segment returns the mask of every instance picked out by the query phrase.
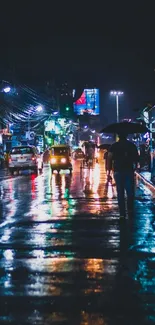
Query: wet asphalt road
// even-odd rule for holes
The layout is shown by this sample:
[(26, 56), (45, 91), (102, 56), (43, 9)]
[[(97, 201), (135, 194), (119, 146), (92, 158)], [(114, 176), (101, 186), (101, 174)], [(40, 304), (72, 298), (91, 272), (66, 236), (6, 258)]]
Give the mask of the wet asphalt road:
[(75, 162), (73, 176), (67, 174), (51, 175), (49, 167), (45, 165), (43, 174), (37, 176), (31, 175), (9, 176), (7, 172), (0, 171), (0, 308), (0, 324), (70, 324), (77, 325), (140, 324), (155, 324), (155, 229), (155, 197), (144, 185), (137, 180), (136, 199), (136, 213), (133, 221), (120, 222), (118, 211), (115, 186), (106, 185), (104, 165), (96, 165), (94, 170), (80, 170), (80, 162)]

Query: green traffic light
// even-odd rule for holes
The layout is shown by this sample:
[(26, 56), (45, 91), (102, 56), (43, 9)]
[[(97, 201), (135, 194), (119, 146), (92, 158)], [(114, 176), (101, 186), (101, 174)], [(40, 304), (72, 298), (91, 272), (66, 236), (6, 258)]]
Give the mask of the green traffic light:
[(66, 110), (67, 111), (69, 111), (69, 107), (67, 105)]
[(48, 138), (47, 141), (50, 145), (52, 143), (52, 139), (50, 138)]

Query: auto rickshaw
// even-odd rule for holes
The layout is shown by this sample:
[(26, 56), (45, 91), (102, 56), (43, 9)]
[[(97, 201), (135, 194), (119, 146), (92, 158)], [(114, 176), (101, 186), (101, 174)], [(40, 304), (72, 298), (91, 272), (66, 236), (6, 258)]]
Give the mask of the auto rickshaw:
[(62, 169), (65, 170), (69, 170), (71, 174), (72, 172), (71, 154), (71, 150), (69, 146), (67, 145), (62, 144), (58, 145), (53, 145), (50, 149), (50, 164), (52, 173), (55, 171), (53, 170), (57, 170), (58, 174)]

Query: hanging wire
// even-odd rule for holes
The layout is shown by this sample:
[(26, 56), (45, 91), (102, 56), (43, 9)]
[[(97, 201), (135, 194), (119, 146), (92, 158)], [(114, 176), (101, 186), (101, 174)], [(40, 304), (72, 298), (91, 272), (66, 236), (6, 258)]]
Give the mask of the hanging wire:
[[(53, 110), (51, 106), (51, 98), (44, 94), (41, 94), (35, 90), (24, 84), (24, 85), (19, 84), (9, 93), (1, 96), (0, 101), (0, 121), (4, 124), (13, 123), (17, 123), (27, 121), (28, 117), (36, 113), (36, 107), (41, 104), (44, 108), (44, 112), (47, 113), (46, 119), (50, 116)], [(40, 113), (40, 116), (35, 117), (41, 121), (42, 121), (42, 117)]]

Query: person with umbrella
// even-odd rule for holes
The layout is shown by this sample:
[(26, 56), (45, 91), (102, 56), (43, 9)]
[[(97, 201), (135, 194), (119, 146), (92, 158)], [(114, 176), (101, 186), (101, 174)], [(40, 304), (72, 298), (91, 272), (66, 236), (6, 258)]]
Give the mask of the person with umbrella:
[(135, 193), (134, 186), (134, 172), (137, 166), (139, 159), (137, 147), (131, 142), (127, 140), (127, 134), (123, 133), (118, 133), (119, 141), (114, 143), (109, 150), (108, 155), (108, 165), (109, 175), (112, 168), (114, 172), (114, 176), (116, 184), (117, 192), (118, 202), (120, 213), (120, 218), (124, 217), (126, 216), (125, 199), (125, 191), (127, 198), (127, 205), (128, 215), (133, 215), (134, 209), (134, 191)]
[(135, 192), (134, 179), (134, 172), (137, 167), (139, 161), (139, 157), (137, 147), (131, 142), (127, 140), (127, 135), (137, 133), (144, 133), (149, 132), (148, 128), (143, 125), (139, 123), (123, 122), (115, 123), (108, 126), (101, 130), (101, 133), (111, 133), (118, 134), (120, 140), (113, 144), (109, 150), (108, 155), (108, 166), (109, 174), (113, 168), (116, 185), (117, 190), (118, 202), (120, 213), (120, 217), (126, 217), (125, 200), (125, 191), (127, 198), (127, 207), (129, 216), (133, 216), (134, 208), (134, 196)]

